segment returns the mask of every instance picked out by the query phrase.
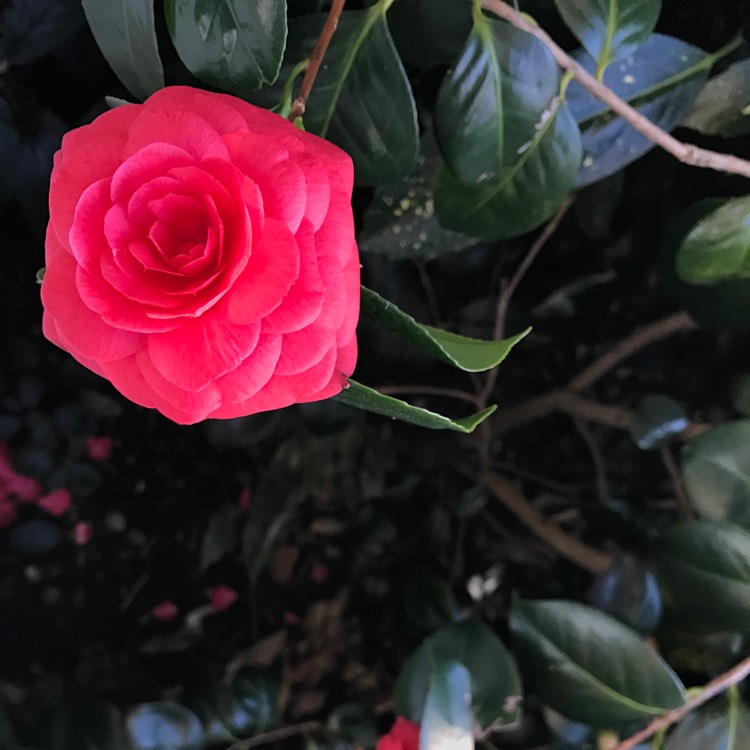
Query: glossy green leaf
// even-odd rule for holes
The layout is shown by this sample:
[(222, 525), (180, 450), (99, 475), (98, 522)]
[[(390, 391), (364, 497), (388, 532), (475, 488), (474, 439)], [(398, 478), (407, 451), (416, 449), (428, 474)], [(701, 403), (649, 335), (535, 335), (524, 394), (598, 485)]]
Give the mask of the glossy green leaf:
[(707, 135), (716, 135), (730, 138), (750, 134), (750, 59), (745, 59), (731, 65), (721, 73), (710, 79), (698, 96), (691, 110), (681, 125)]
[[(697, 97), (716, 58), (680, 40), (653, 33), (633, 54), (606, 69), (603, 80), (606, 85), (650, 120), (666, 131), (670, 131), (679, 124)], [(580, 188), (610, 175), (639, 158), (654, 146), (653, 142), (613, 113), (573, 80), (567, 89), (567, 101), (582, 133), (584, 154), (581, 169), (576, 181), (576, 187)], [(596, 61), (582, 50), (573, 56), (588, 70), (595, 73)]]
[(515, 345), (530, 332), (530, 328), (508, 339), (496, 341), (487, 341), (470, 338), (422, 324), (373, 291), (362, 286), (361, 295), (361, 313), (382, 328), (403, 339), (408, 343), (432, 356), (467, 372), (484, 372), (502, 363)]
[(422, 722), (436, 662), (448, 660), (459, 663), (468, 671), (471, 689), (471, 704), (476, 721), (483, 730), (490, 727), (514, 724), (519, 721), (522, 698), (521, 682), (513, 657), (493, 632), (480, 621), (473, 619), (451, 625), (427, 638), (409, 658), (404, 665), (394, 688), (394, 703), (398, 714), (417, 722)]
[(559, 71), (549, 51), (535, 37), (504, 22), (485, 17), (475, 4), (474, 9), (474, 27), (460, 56), (441, 84), (436, 103), (434, 118), (435, 133), (448, 168), (459, 182), (470, 185), (489, 179), (503, 167), (509, 167), (517, 162), (559, 91)]
[(347, 746), (370, 747), (376, 744), (378, 736), (374, 713), (358, 703), (345, 703), (336, 707), (330, 714), (326, 722), (329, 733), (339, 741), (347, 744)]
[(750, 708), (742, 701), (736, 687), (732, 687), (727, 694), (688, 714), (676, 727), (663, 746), (663, 750), (747, 750), (750, 746)]
[(659, 394), (652, 394), (644, 397), (639, 401), (633, 411), (630, 427), (631, 437), (641, 450), (652, 450), (657, 449), (673, 440), (685, 430), (689, 423), (686, 412), (682, 406), (672, 398)]
[[(305, 126), (308, 131), (332, 141), (350, 154), (355, 164), (355, 181), (361, 185), (381, 184), (397, 179), (411, 171), (417, 160), (419, 141), (415, 103), (407, 77), (392, 40), (386, 20), (386, 12), (394, 0), (381, 0), (367, 10), (345, 11), (342, 15), (308, 101), (304, 119)], [(324, 14), (290, 19), (287, 61), (294, 62), (308, 56), (316, 43), (325, 20)]]
[(453, 430), (465, 433), (471, 433), (475, 428), (495, 411), (497, 407), (493, 405), (481, 411), (464, 418), (453, 420), (423, 408), (414, 406), (395, 398), (380, 393), (370, 388), (350, 379), (348, 387), (335, 397), (339, 401), (354, 407), (430, 429), (444, 429)]
[(95, 39), (109, 65), (128, 90), (138, 99), (142, 100), (165, 86), (163, 69), (158, 50), (155, 25), (153, 0), (81, 0), (87, 20)]
[(713, 284), (726, 279), (750, 277), (750, 197), (730, 199), (696, 223), (683, 240), (677, 252), (676, 269), (679, 279), (692, 284)]
[(200, 722), (193, 712), (178, 704), (164, 701), (143, 704), (130, 711), (126, 718), (126, 729), (134, 750), (203, 750), (205, 738)]
[(661, 0), (554, 0), (560, 13), (568, 26), (577, 37), (590, 56), (597, 61), (597, 66), (601, 71), (611, 62), (632, 54), (644, 43), (655, 27), (661, 10)]
[(268, 731), (279, 721), (277, 708), (281, 683), (280, 676), (276, 670), (263, 667), (243, 667), (235, 676), (229, 689), (221, 691), (217, 694), (218, 714), (229, 730), (237, 737), (245, 738)]
[(746, 649), (745, 640), (741, 633), (728, 631), (700, 632), (691, 627), (691, 622), (679, 617), (674, 621), (662, 625), (659, 630), (658, 639), (661, 654), (673, 668), (681, 672), (692, 672), (702, 674), (717, 674), (725, 671), (736, 664), (742, 659)]
[(453, 0), (398, 0), (389, 12), (390, 25), (395, 43), (401, 58), (407, 65), (422, 69), (430, 68), (435, 65), (451, 63), (458, 56), (471, 28), (471, 6), (469, 2), (457, 2)]
[(750, 528), (750, 420), (726, 423), (710, 428), (684, 447), (682, 457), (682, 470), (687, 490), (694, 506), (701, 516), (709, 519), (731, 521)]
[(750, 329), (750, 278), (734, 278), (721, 280), (712, 285), (687, 283), (678, 277), (675, 269), (677, 253), (684, 239), (695, 225), (725, 204), (725, 199), (707, 199), (690, 206), (672, 224), (662, 245), (663, 251), (661, 262), (662, 276), (666, 288), (702, 327), (713, 330), (731, 330), (742, 331)]
[(745, 631), (750, 620), (750, 533), (736, 525), (715, 521), (691, 521), (671, 527), (659, 538), (654, 555), (655, 569), (661, 587), (665, 605), (675, 616), (697, 628)]
[(471, 678), (467, 668), (453, 659), (435, 655), (430, 681), (421, 722), (419, 742), (419, 750), (474, 750), (473, 721), (471, 702)]
[(504, 239), (519, 236), (536, 228), (552, 215), (571, 189), (581, 161), (581, 144), (579, 130), (567, 105), (554, 98), (536, 128), (529, 131), (529, 139), (513, 166), (503, 167), (493, 178), (474, 186), (464, 186), (444, 169), (439, 176), (435, 194), (435, 207), (441, 223), (447, 228), (472, 236), (492, 240)]
[(448, 230), (440, 224), (434, 210), (434, 185), (442, 163), (432, 132), (428, 130), (422, 137), (417, 165), (411, 172), (400, 180), (376, 187), (373, 198), (364, 213), (362, 229), (358, 236), (358, 245), (361, 253), (379, 253), (395, 259), (414, 259), (429, 260), (448, 253), (460, 251), (474, 244), (473, 240), (462, 234)]
[(283, 0), (256, 0), (249, 2), (242, 0), (165, 0), (167, 22), (172, 40), (181, 59), (191, 73), (206, 83), (239, 96), (246, 96), (264, 84), (273, 83), (278, 75), (285, 47), (287, 29), (286, 4)]
[(684, 699), (684, 689), (680, 681), (665, 662), (644, 642), (638, 634), (602, 612), (575, 602), (562, 600), (530, 601), (515, 600), (511, 615), (514, 650), (523, 674), (535, 688), (544, 702), (571, 719), (595, 726), (603, 727), (656, 715), (681, 705)]

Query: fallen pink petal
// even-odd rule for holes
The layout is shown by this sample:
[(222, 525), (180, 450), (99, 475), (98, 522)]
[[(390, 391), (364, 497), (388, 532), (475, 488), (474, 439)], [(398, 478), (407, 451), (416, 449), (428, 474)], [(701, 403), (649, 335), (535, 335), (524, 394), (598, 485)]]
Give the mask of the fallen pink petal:
[(113, 441), (111, 437), (92, 437), (86, 438), (86, 452), (89, 459), (94, 462), (98, 463), (102, 463), (110, 459), (112, 454)]
[(49, 514), (57, 517), (65, 515), (72, 508), (72, 498), (70, 492), (64, 488), (60, 488), (40, 498), (37, 503), (40, 508)]
[(225, 610), (232, 606), (238, 600), (238, 593), (233, 589), (223, 584), (215, 587), (209, 592), (211, 606), (217, 613)]

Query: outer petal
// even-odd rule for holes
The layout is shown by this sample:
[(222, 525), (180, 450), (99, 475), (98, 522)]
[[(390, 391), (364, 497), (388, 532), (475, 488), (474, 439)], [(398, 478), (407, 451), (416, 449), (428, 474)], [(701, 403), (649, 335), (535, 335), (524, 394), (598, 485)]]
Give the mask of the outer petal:
[(189, 152), (197, 159), (212, 158), (228, 160), (229, 154), (221, 136), (207, 121), (195, 114), (183, 111), (163, 112), (152, 112), (147, 105), (130, 127), (123, 154), (126, 158), (136, 153), (143, 148), (158, 142), (175, 145)]
[(249, 357), (235, 369), (218, 379), (216, 383), (222, 395), (223, 402), (227, 404), (236, 403), (248, 400), (267, 384), (273, 376), (281, 350), (281, 336), (262, 333), (257, 345)]
[(49, 201), (51, 222), (63, 246), (67, 246), (67, 240), (77, 202), (83, 190), (95, 181), (112, 175), (122, 161), (122, 154), (129, 126), (138, 115), (140, 109), (136, 104), (116, 108), (102, 115), (89, 125), (71, 131), (63, 137), (61, 150), (55, 154), (54, 165), (51, 176)]
[(200, 116), (207, 122), (221, 135), (249, 130), (247, 122), (234, 105), (236, 99), (230, 96), (215, 94), (187, 86), (171, 86), (155, 92), (147, 101), (149, 109), (154, 112), (169, 114), (177, 110), (189, 112)]
[(158, 372), (167, 380), (185, 390), (194, 391), (205, 388), (208, 384), (236, 368), (249, 357), (259, 340), (262, 325), (258, 322), (247, 325), (234, 324), (227, 319), (226, 312), (213, 309), (198, 318), (191, 319), (175, 330), (160, 334), (151, 334), (148, 338), (148, 350), (151, 361)]
[(106, 323), (83, 303), (76, 288), (75, 278), (77, 266), (74, 258), (63, 249), (52, 229), (48, 228), (46, 241), (47, 269), (42, 285), (41, 296), (47, 315), (54, 319), (55, 330), (73, 353), (98, 361), (116, 360), (134, 353), (144, 346), (144, 341), (140, 334), (114, 328)]

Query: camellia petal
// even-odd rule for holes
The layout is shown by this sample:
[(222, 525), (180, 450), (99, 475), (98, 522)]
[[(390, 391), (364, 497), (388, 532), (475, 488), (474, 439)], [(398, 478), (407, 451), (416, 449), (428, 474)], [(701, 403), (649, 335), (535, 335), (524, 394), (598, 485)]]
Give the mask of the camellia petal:
[(161, 89), (141, 105), (120, 106), (65, 137), (53, 169), (42, 298), (44, 335), (87, 367), (109, 380), (124, 396), (179, 423), (241, 416), (336, 395), (354, 370), (357, 350), (355, 330), (359, 309), (359, 264), (351, 206), (353, 171), (351, 159), (337, 147), (299, 129), (278, 116), (230, 96), (181, 87)]

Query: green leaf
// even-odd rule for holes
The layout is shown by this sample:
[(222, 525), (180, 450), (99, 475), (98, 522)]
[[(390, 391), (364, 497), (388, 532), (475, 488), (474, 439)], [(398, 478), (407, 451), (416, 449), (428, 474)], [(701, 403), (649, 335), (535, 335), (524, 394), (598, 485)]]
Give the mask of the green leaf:
[(565, 22), (577, 37), (590, 56), (596, 60), (598, 69), (603, 70), (614, 60), (618, 60), (634, 53), (646, 40), (653, 30), (660, 14), (661, 8), (661, 0), (554, 0)]
[(504, 167), (491, 179), (474, 186), (464, 186), (444, 169), (439, 176), (435, 194), (435, 207), (441, 223), (447, 228), (472, 236), (492, 240), (506, 239), (524, 234), (539, 226), (553, 214), (570, 190), (581, 161), (581, 143), (579, 130), (567, 105), (556, 98), (549, 102), (549, 106), (537, 125), (529, 131), (529, 138), (518, 160), (511, 166)]
[(653, 450), (667, 444), (682, 433), (687, 427), (689, 422), (684, 408), (672, 398), (659, 394), (654, 394), (643, 397), (638, 403), (633, 411), (630, 427), (631, 437), (641, 450)]
[(394, 688), (394, 702), (397, 713), (419, 723), (423, 720), (435, 665), (448, 660), (462, 664), (470, 676), (471, 704), (476, 721), (483, 730), (518, 723), (523, 690), (513, 657), (493, 632), (480, 621), (473, 619), (451, 625), (426, 639), (410, 657), (404, 665)]
[(140, 101), (165, 86), (163, 69), (158, 50), (155, 25), (153, 0), (82, 0), (83, 8), (89, 25), (96, 41), (109, 65), (128, 90)]
[(731, 64), (726, 70), (709, 80), (698, 96), (693, 107), (681, 125), (707, 135), (716, 135), (729, 138), (750, 134), (750, 58)]
[(419, 741), (419, 750), (474, 750), (473, 729), (473, 720), (471, 704), (471, 680), (467, 668), (455, 660), (435, 655), (434, 661), (422, 718)]
[(395, 398), (380, 393), (353, 380), (349, 379), (347, 388), (333, 398), (341, 402), (360, 409), (403, 421), (419, 426), (431, 429), (444, 429), (453, 430), (465, 433), (471, 433), (475, 428), (495, 411), (497, 407), (493, 405), (481, 411), (464, 418), (453, 420), (423, 408), (414, 406)]
[(684, 689), (680, 681), (665, 662), (633, 631), (602, 612), (575, 602), (562, 600), (524, 601), (516, 599), (513, 605), (510, 622), (515, 653), (525, 676), (534, 685), (542, 700), (556, 710), (573, 720), (600, 727), (654, 716), (681, 705), (684, 699)]
[(664, 283), (668, 290), (675, 298), (703, 328), (715, 330), (730, 330), (743, 331), (750, 328), (750, 278), (733, 278), (718, 281), (712, 285), (688, 283), (678, 278), (675, 267), (675, 259), (683, 240), (695, 225), (710, 215), (725, 203), (725, 199), (707, 199), (692, 205), (675, 220), (669, 230), (664, 243), (661, 266)]
[(431, 129), (427, 130), (421, 139), (421, 149), (415, 169), (399, 181), (376, 187), (374, 196), (364, 213), (363, 228), (358, 237), (360, 253), (380, 253), (395, 259), (415, 258), (429, 260), (451, 252), (457, 252), (475, 244), (472, 239), (442, 227), (434, 211), (434, 185), (442, 163)]
[(275, 669), (263, 667), (244, 667), (235, 675), (229, 690), (220, 691), (217, 696), (218, 712), (220, 717), (230, 731), (237, 737), (245, 738), (268, 731), (278, 722), (278, 705), (281, 683), (280, 676)]
[[(602, 82), (662, 129), (670, 131), (679, 124), (697, 97), (715, 60), (721, 53), (708, 55), (699, 49), (680, 40), (653, 33), (637, 51), (606, 70)], [(567, 102), (582, 132), (584, 157), (575, 187), (579, 188), (609, 176), (639, 158), (654, 146), (653, 142), (613, 113), (573, 80), (567, 89)], [(582, 50), (573, 56), (589, 71), (595, 73), (596, 61)]]
[(200, 80), (241, 97), (246, 96), (264, 84), (273, 83), (277, 78), (284, 52), (287, 32), (286, 3), (282, 0), (256, 0), (250, 3), (243, 0), (165, 0), (165, 11), (170, 34), (178, 54), (185, 65)]
[(731, 521), (750, 528), (750, 420), (726, 423), (710, 428), (684, 447), (682, 457), (682, 471), (687, 489), (693, 504), (700, 515), (712, 520)]
[(471, 7), (469, 2), (455, 2), (455, 0), (398, 0), (389, 12), (393, 37), (401, 59), (408, 65), (421, 69), (426, 69), (436, 65), (451, 63), (458, 56), (471, 28)]
[(204, 750), (204, 733), (200, 722), (193, 712), (178, 704), (164, 701), (143, 704), (130, 711), (126, 718), (126, 728), (134, 750)]
[(741, 701), (737, 688), (732, 686), (727, 694), (690, 713), (681, 721), (670, 735), (664, 745), (662, 750), (745, 750), (750, 747), (750, 709)]
[(468, 372), (482, 372), (490, 369), (503, 362), (515, 344), (522, 339), (530, 332), (530, 328), (508, 339), (496, 341), (487, 341), (470, 338), (422, 324), (376, 293), (363, 286), (361, 290), (361, 313), (379, 326), (424, 352), (453, 366)]
[(695, 284), (713, 284), (726, 279), (750, 277), (750, 196), (728, 200), (696, 223), (683, 240), (677, 252), (676, 269), (679, 278), (685, 282)]
[(503, 167), (510, 167), (518, 161), (540, 122), (559, 92), (559, 71), (551, 55), (544, 45), (531, 35), (504, 22), (487, 18), (474, 5), (474, 27), (460, 56), (441, 84), (435, 108), (434, 125), (436, 136), (448, 168), (459, 182), (470, 185), (489, 179)]
[(691, 624), (693, 628), (745, 631), (750, 620), (750, 533), (736, 525), (715, 521), (693, 521), (673, 526), (659, 538), (654, 555), (655, 569), (662, 590), (665, 606), (677, 617)]
[[(304, 117), (305, 126), (308, 131), (330, 140), (349, 153), (354, 162), (356, 183), (360, 185), (374, 185), (396, 180), (411, 171), (417, 160), (419, 143), (415, 103), (407, 77), (392, 40), (386, 20), (386, 12), (394, 0), (381, 0), (367, 10), (345, 11), (342, 15), (309, 98)], [(325, 23), (325, 15), (320, 14), (290, 19), (287, 63), (309, 56)]]

